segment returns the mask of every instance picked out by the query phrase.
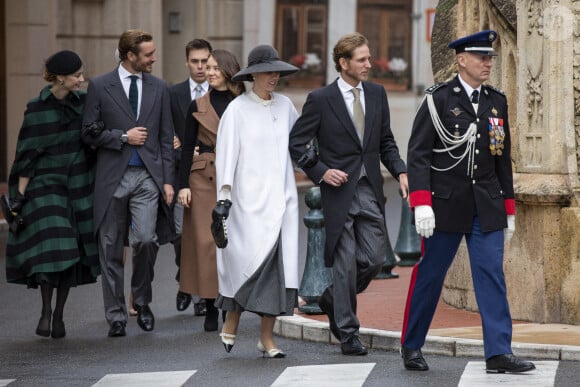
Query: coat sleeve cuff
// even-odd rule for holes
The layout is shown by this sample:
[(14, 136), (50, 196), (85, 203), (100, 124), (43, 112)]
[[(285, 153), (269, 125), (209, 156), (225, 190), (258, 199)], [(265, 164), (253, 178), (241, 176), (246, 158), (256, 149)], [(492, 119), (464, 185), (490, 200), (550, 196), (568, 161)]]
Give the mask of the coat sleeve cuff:
[(516, 211), (515, 206), (515, 199), (504, 199), (504, 204), (506, 212), (506, 215), (515, 215)]
[(410, 207), (413, 208), (417, 206), (424, 205), (432, 206), (432, 196), (430, 191), (424, 190), (418, 190), (420, 191), (415, 191), (410, 193), (410, 198), (409, 196), (410, 203)]

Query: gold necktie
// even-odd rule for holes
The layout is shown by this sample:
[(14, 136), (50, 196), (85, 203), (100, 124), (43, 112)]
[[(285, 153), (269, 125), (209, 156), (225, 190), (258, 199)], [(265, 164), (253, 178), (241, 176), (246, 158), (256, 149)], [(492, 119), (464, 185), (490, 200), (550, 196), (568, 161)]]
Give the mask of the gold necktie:
[(360, 90), (357, 88), (352, 88), (352, 92), (354, 96), (353, 113), (354, 122), (358, 130), (359, 137), (362, 143), (364, 137), (365, 121), (364, 114), (362, 106), (360, 99)]

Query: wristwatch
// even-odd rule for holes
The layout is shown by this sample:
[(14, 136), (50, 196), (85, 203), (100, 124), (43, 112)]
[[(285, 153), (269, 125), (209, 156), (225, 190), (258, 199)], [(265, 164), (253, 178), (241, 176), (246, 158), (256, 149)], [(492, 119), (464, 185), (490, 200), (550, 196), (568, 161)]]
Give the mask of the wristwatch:
[(124, 143), (128, 143), (128, 134), (124, 133), (123, 133), (120, 138), (121, 142)]

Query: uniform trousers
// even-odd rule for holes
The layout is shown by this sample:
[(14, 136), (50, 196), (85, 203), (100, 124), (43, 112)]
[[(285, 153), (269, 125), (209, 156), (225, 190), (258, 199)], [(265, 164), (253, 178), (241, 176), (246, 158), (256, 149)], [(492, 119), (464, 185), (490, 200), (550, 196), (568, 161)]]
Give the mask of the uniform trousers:
[(386, 259), (387, 235), (385, 219), (372, 189), (367, 179), (363, 177), (358, 182), (342, 233), (339, 238), (333, 255), (332, 278), (332, 285), (324, 291), (330, 297), (333, 304), (334, 318), (340, 334), (340, 339), (342, 343), (349, 341), (353, 336), (358, 336), (360, 323), (356, 315), (357, 303), (357, 294), (365, 290), (371, 281), (380, 271)]
[(103, 295), (106, 318), (110, 324), (116, 321), (127, 322), (127, 312), (124, 293), (124, 276), (123, 253), (126, 232), (129, 228), (129, 243), (133, 250), (133, 269), (131, 281), (131, 286), (135, 304), (141, 306), (149, 304), (152, 300), (152, 291), (151, 284), (153, 280), (155, 260), (159, 246), (157, 241), (156, 228), (159, 197), (159, 190), (146, 168), (129, 166), (115, 191), (98, 231), (99, 251), (99, 258), (102, 271), (102, 283)]
[(454, 258), (464, 234), (466, 239), (475, 294), (482, 322), (485, 359), (498, 355), (511, 353), (512, 324), (507, 297), (503, 265), (504, 237), (503, 230), (482, 233), (478, 217), (475, 216), (471, 233), (435, 232), (432, 237), (424, 239), (424, 257), (414, 266), (411, 278), (405, 313), (401, 342), (404, 347), (416, 350), (423, 346), (439, 300), (446, 274)]

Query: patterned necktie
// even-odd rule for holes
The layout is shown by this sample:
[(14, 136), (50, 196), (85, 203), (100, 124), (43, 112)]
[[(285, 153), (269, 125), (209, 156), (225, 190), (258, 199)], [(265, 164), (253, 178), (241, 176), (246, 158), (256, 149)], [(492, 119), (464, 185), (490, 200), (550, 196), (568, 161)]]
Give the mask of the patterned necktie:
[(129, 101), (136, 118), (138, 115), (138, 91), (137, 82), (138, 76), (134, 75), (130, 75), (131, 82), (129, 90)]
[(198, 98), (202, 97), (203, 93), (203, 87), (201, 85), (197, 85), (194, 90), (195, 91), (195, 95), (194, 99), (198, 99)]
[(479, 98), (479, 91), (477, 90), (475, 90), (472, 92), (471, 101), (473, 104), (478, 104)]
[(354, 122), (357, 127), (359, 136), (361, 142), (364, 137), (365, 121), (364, 114), (362, 106), (360, 99), (360, 90), (357, 88), (352, 88), (351, 90), (354, 96), (353, 113)]

